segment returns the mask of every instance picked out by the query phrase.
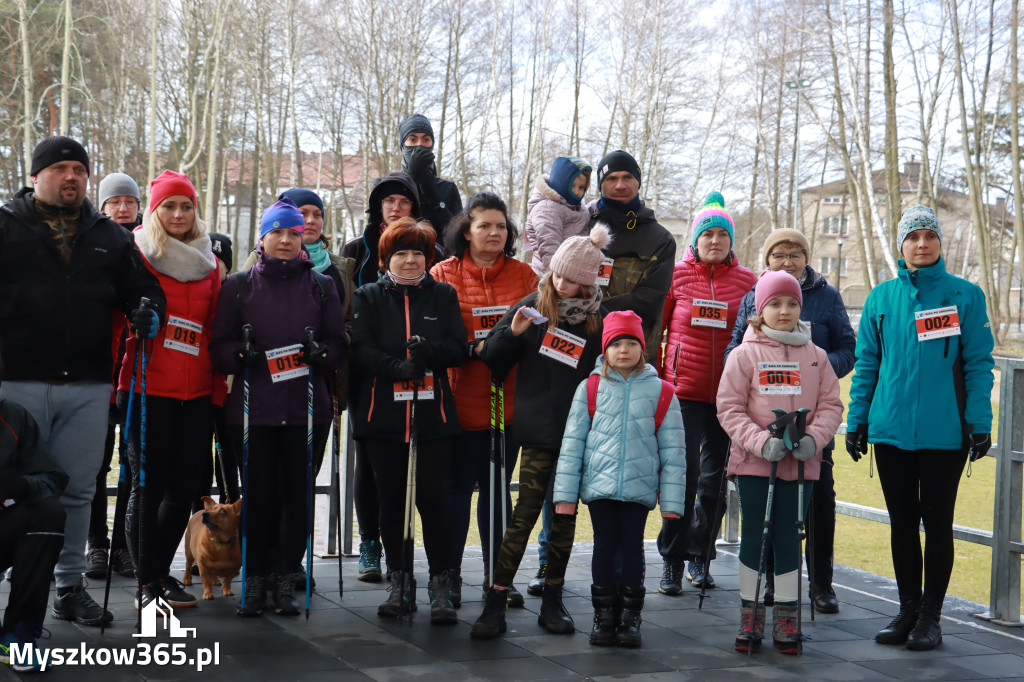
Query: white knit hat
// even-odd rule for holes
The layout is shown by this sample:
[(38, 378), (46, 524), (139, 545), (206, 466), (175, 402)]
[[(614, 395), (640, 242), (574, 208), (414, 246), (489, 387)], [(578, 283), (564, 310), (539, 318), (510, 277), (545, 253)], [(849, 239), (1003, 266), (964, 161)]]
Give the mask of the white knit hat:
[(550, 268), (553, 273), (581, 285), (592, 286), (596, 283), (599, 268), (605, 257), (601, 250), (610, 242), (609, 229), (603, 224), (599, 223), (592, 228), (588, 236), (572, 237), (563, 242), (551, 259)]

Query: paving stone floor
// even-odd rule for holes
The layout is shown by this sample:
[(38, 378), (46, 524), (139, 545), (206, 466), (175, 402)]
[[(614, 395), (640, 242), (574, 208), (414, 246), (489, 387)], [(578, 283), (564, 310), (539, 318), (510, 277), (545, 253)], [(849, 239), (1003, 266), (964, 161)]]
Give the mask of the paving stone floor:
[[(199, 672), (192, 667), (158, 666), (58, 666), (44, 673), (45, 680), (76, 682), (134, 680), (282, 681), (419, 680), (454, 682), (465, 680), (732, 680), (757, 679), (860, 680), (878, 679), (927, 680), (1024, 679), (1024, 630), (994, 626), (969, 615), (984, 609), (980, 605), (949, 599), (943, 617), (944, 644), (932, 653), (876, 644), (872, 637), (895, 613), (895, 585), (888, 579), (839, 567), (834, 584), (842, 606), (838, 615), (818, 615), (813, 623), (805, 609), (804, 631), (810, 638), (801, 657), (781, 656), (770, 646), (750, 657), (732, 650), (738, 618), (737, 546), (722, 546), (711, 570), (718, 584), (698, 611), (698, 591), (688, 586), (680, 597), (666, 597), (656, 593), (663, 563), (651, 543), (647, 546), (648, 577), (641, 650), (602, 649), (589, 646), (590, 545), (575, 546), (566, 583), (566, 604), (580, 630), (573, 636), (548, 635), (535, 623), (540, 599), (526, 596), (526, 608), (508, 611), (508, 634), (494, 641), (474, 641), (468, 634), (483, 606), (479, 585), (483, 578), (479, 551), (467, 550), (463, 604), (456, 626), (431, 626), (425, 603), (425, 561), (421, 552), (417, 564), (420, 608), (410, 625), (378, 619), (375, 608), (387, 597), (384, 587), (355, 581), (356, 558), (344, 559), (344, 597), (339, 597), (336, 560), (319, 560), (314, 571), (318, 583), (310, 618), (281, 618), (268, 611), (258, 620), (235, 617), (236, 598), (218, 598), (175, 613), (183, 627), (196, 628), (196, 638), (172, 639), (163, 631), (154, 639), (134, 639), (133, 582), (116, 576), (110, 595), (115, 621), (102, 637), (99, 630), (47, 619), (51, 647), (121, 647), (185, 642), (186, 656), (193, 656), (198, 647), (219, 647), (219, 663)], [(521, 589), (536, 569), (536, 555), (531, 547), (520, 573)], [(1, 666), (0, 680), (19, 679), (7, 666)], [(11, 584), (1, 582), (0, 605), (5, 605)], [(101, 600), (102, 584), (95, 580), (89, 592)]]

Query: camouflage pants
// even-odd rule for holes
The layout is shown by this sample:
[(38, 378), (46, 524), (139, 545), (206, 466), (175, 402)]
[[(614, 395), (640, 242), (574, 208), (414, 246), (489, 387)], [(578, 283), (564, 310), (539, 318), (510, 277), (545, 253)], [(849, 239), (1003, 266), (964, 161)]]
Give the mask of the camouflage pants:
[[(530, 535), (540, 515), (547, 489), (555, 473), (558, 451), (538, 448), (524, 447), (521, 454), (519, 476), (519, 496), (504, 536), (495, 570), (494, 584), (507, 586), (512, 584), (526, 549)], [(548, 541), (548, 558), (546, 579), (549, 584), (562, 584), (573, 542), (577, 516), (554, 514)]]

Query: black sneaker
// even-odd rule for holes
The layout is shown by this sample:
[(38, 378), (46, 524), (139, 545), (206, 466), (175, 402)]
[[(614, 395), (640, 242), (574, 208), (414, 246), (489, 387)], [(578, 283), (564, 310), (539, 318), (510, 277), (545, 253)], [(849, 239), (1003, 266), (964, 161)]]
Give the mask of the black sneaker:
[(124, 577), (131, 578), (136, 578), (134, 565), (129, 552), (127, 549), (118, 549), (112, 551), (111, 562), (111, 567), (113, 571)]
[(264, 577), (260, 576), (247, 576), (244, 585), (244, 608), (240, 599), (237, 615), (245, 617), (254, 617), (262, 615), (264, 604), (266, 597), (266, 591), (264, 585)]
[(109, 557), (108, 549), (101, 547), (94, 547), (87, 552), (87, 566), (85, 571), (85, 575), (90, 578), (102, 579), (106, 577)]
[(295, 589), (293, 576), (282, 576), (275, 581), (271, 598), (271, 603), (274, 611), (277, 615), (288, 616), (295, 616), (299, 615), (299, 608), (294, 597)]
[(97, 604), (86, 591), (84, 582), (80, 582), (63, 595), (59, 589), (52, 605), (51, 611), (54, 618), (71, 621), (90, 626), (98, 626), (109, 623), (113, 620), (113, 615)]
[[(289, 572), (287, 577), (293, 582), (294, 591), (300, 591), (305, 592), (307, 576), (303, 565), (299, 564), (296, 568)], [(315, 578), (310, 578), (310, 589), (311, 591), (315, 590), (316, 586)]]
[(681, 594), (682, 588), (683, 561), (679, 560), (665, 559), (663, 567), (663, 575), (659, 585), (659, 592), (664, 595), (673, 596)]
[(529, 581), (527, 589), (527, 593), (532, 596), (541, 596), (543, 593), (543, 586), (546, 581), (547, 565), (546, 563), (541, 563), (534, 578)]
[(134, 604), (136, 610), (144, 609), (148, 604), (158, 598), (162, 597), (162, 589), (158, 580), (151, 583), (142, 585), (141, 590), (137, 588)]
[(179, 581), (171, 576), (167, 576), (160, 581), (160, 586), (162, 590), (164, 600), (173, 608), (186, 608), (195, 607), (197, 603), (196, 597), (185, 590), (185, 586)]

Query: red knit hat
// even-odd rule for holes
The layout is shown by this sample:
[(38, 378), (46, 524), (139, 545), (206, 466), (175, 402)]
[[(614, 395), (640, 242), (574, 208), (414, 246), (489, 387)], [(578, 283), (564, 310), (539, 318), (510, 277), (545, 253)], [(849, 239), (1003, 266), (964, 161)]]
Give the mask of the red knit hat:
[(633, 311), (627, 310), (625, 311), (613, 311), (606, 316), (603, 321), (602, 344), (602, 350), (620, 337), (631, 337), (639, 341), (644, 352), (646, 354), (645, 340), (641, 318)]
[(150, 184), (147, 212), (150, 213), (170, 196), (179, 195), (186, 196), (192, 201), (193, 205), (197, 205), (196, 196), (197, 192), (194, 186), (185, 174), (180, 173), (170, 170), (164, 170), (161, 174), (152, 180)]

